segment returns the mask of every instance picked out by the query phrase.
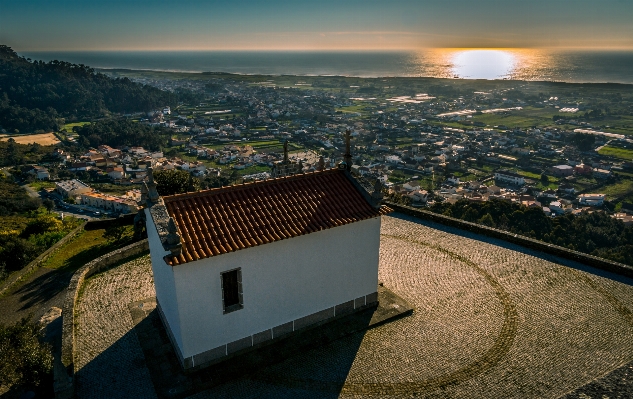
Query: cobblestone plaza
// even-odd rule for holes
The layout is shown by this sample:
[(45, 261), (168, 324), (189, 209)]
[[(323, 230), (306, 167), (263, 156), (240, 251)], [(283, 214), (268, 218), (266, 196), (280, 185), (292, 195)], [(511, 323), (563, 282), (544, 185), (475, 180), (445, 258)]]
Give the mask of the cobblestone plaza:
[[(329, 398), (338, 397), (557, 398), (633, 360), (633, 281), (504, 242), (397, 215), (383, 218), (379, 280), (415, 307), (413, 315), (361, 333), (357, 333), (320, 348), (297, 355), (281, 363), (196, 395), (191, 398), (273, 397), (278, 398), (316, 397)], [(86, 285), (78, 306), (76, 347), (77, 389), (80, 398), (156, 397), (129, 311), (129, 304), (154, 295), (149, 257), (143, 257), (91, 278)]]

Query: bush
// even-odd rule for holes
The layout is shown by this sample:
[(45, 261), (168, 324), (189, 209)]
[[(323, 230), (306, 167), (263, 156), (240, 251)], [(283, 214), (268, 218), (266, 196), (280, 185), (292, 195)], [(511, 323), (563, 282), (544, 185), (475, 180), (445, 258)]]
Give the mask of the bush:
[(63, 238), (67, 234), (66, 231), (54, 231), (50, 232), (47, 232), (30, 236), (28, 241), (39, 247), (44, 249), (48, 249)]
[(37, 235), (50, 232), (60, 232), (64, 228), (62, 221), (56, 218), (55, 215), (49, 214), (40, 215), (35, 219), (29, 222), (20, 235), (24, 238), (29, 238), (30, 236)]
[(45, 377), (52, 371), (53, 361), (50, 345), (41, 342), (42, 335), (37, 324), (28, 321), (27, 317), (13, 325), (5, 326), (0, 324), (0, 386), (11, 387), (16, 385), (39, 386)]
[(118, 242), (122, 239), (126, 232), (126, 230), (125, 226), (111, 225), (106, 228), (106, 229), (103, 236), (105, 238), (112, 242)]
[(16, 235), (0, 235), (0, 268), (4, 268), (6, 272), (16, 271), (27, 265), (29, 262), (37, 257), (41, 251), (39, 247), (27, 240)]

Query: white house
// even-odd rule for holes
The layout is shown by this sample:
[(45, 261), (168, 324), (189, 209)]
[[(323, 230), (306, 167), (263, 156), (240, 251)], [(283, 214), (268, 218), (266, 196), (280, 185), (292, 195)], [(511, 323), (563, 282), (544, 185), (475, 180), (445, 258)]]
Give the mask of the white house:
[(579, 204), (583, 205), (596, 206), (602, 206), (604, 202), (604, 200), (606, 196), (605, 194), (580, 194), (578, 197)]
[(42, 180), (47, 180), (50, 178), (50, 174), (48, 170), (44, 167), (38, 166), (34, 166), (29, 172), (29, 173), (34, 175), (37, 179)]
[(524, 177), (516, 173), (510, 171), (500, 170), (501, 171), (495, 172), (494, 177), (496, 181), (519, 186), (524, 185), (525, 183)]
[(151, 176), (143, 191), (148, 206), (145, 212), (158, 309), (183, 368), (188, 369), (218, 362), (229, 356), (268, 344), (285, 335), (376, 304), (377, 294), (381, 215), (390, 210), (380, 206), (380, 189), (369, 194), (356, 183), (345, 167), (161, 198), (159, 198)]

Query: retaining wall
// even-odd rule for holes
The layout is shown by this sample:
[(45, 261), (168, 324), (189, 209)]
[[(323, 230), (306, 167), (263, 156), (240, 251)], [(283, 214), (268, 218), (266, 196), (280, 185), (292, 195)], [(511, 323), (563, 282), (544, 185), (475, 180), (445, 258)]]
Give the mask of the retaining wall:
[(386, 205), (398, 212), (413, 216), (445, 225), (503, 240), (529, 248), (575, 261), (600, 269), (628, 277), (633, 279), (633, 267), (620, 263), (597, 257), (520, 235), (454, 218), (424, 210), (389, 202), (385, 202)]
[(148, 240), (143, 240), (111, 252), (96, 259), (88, 263), (75, 272), (68, 286), (62, 312), (63, 321), (62, 334), (62, 348), (61, 361), (65, 370), (56, 370), (54, 386), (56, 398), (72, 398), (74, 394), (74, 351), (75, 329), (74, 316), (76, 303), (82, 286), (85, 280), (91, 276), (102, 271), (119, 262), (126, 259), (140, 254), (149, 251), (149, 245)]
[(115, 225), (117, 226), (132, 225), (134, 224), (135, 213), (129, 214), (122, 215), (116, 218), (98, 219), (94, 219), (87, 222), (86, 229), (89, 230), (101, 229), (105, 229), (110, 226)]
[(48, 258), (51, 255), (59, 248), (69, 241), (80, 231), (85, 228), (87, 222), (85, 222), (70, 232), (59, 241), (41, 254), (22, 269), (10, 275), (0, 286), (0, 296), (4, 293), (16, 283), (20, 281), (25, 276), (35, 269), (41, 266)]

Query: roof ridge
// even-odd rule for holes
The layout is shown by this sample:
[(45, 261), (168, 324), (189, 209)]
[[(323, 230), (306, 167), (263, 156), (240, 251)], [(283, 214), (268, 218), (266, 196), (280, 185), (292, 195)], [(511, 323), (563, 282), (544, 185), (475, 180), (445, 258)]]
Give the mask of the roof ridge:
[(238, 191), (258, 186), (264, 186), (281, 182), (282, 181), (290, 181), (314, 175), (323, 175), (335, 173), (342, 173), (342, 170), (337, 168), (332, 168), (321, 171), (312, 171), (298, 174), (267, 179), (263, 180), (232, 185), (201, 190), (194, 192), (189, 192), (180, 194), (176, 194), (162, 197), (165, 203), (192, 198), (215, 195), (219, 193)]

